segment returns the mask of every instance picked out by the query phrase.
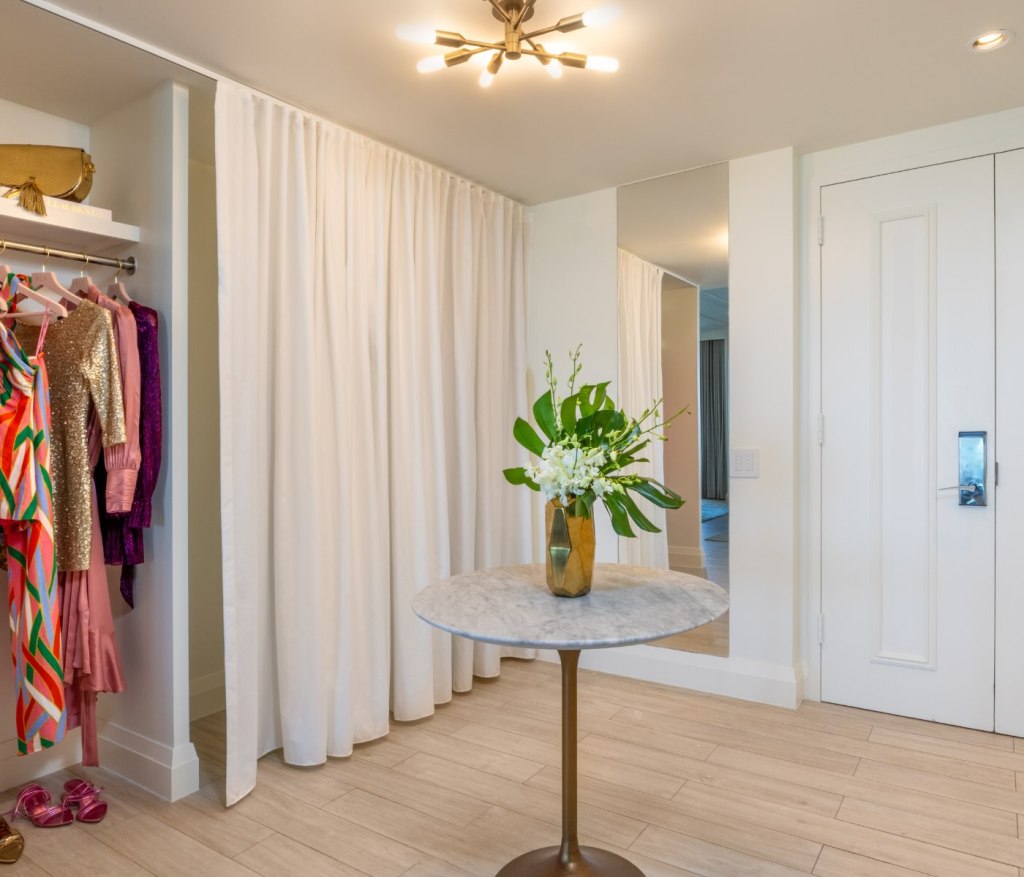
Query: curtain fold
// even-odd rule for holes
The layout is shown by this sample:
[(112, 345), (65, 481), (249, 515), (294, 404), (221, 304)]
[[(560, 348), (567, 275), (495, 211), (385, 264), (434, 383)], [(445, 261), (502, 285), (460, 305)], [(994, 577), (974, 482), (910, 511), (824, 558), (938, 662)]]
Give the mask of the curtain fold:
[(702, 498), (725, 500), (728, 494), (728, 449), (726, 347), (724, 340), (705, 340), (700, 343), (700, 387), (701, 457)]
[(222, 82), (217, 91), (216, 126), (219, 259), (222, 520), (227, 708), (227, 803), (235, 803), (255, 786), (257, 758), (281, 746), (289, 764), (315, 765), (388, 733), (389, 709), (399, 721), (423, 718), (478, 676), (496, 676), (503, 651), (442, 634), (417, 619), (409, 607), (415, 591), (440, 578), (466, 570), (531, 560), (529, 492), (505, 484), (501, 469), (525, 461), (510, 432), (516, 416), (527, 409), (523, 207), (411, 157), (240, 87)]
[[(612, 395), (627, 414), (636, 416), (649, 407), (652, 401), (663, 398), (662, 353), (662, 289), (665, 271), (620, 248), (618, 252), (618, 391)], [(637, 538), (619, 538), (619, 561), (623, 563), (663, 569), (669, 569), (669, 560), (666, 511), (644, 502), (644, 512), (651, 521), (661, 529), (660, 533), (643, 532), (634, 527)], [(639, 474), (664, 482), (664, 451), (662, 442), (653, 441), (645, 455), (650, 458), (650, 462), (637, 464), (633, 469)]]

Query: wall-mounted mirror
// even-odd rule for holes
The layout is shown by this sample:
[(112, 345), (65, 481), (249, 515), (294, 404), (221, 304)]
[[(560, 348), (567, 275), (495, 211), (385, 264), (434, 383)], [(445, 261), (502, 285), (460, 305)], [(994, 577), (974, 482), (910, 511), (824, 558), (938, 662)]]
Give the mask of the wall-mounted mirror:
[[(689, 412), (670, 426), (668, 442), (661, 446), (662, 460), (652, 457), (652, 465), (663, 470), (665, 483), (686, 499), (683, 508), (665, 514), (664, 534), (645, 534), (638, 540), (621, 540), (620, 562), (664, 566), (709, 578), (729, 590), (728, 421), (728, 231), (729, 165), (723, 163), (620, 187), (618, 194), (620, 396), (627, 392), (631, 399), (664, 397), (664, 409), (669, 414), (687, 405)], [(727, 615), (707, 626), (653, 644), (678, 650), (725, 656), (729, 649), (729, 621)]]

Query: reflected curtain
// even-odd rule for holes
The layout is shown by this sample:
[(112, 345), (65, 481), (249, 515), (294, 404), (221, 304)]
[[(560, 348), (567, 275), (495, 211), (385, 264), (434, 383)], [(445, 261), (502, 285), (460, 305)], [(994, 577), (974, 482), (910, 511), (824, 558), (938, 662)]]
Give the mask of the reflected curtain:
[[(612, 394), (622, 409), (636, 417), (663, 395), (662, 358), (662, 290), (664, 271), (656, 266), (620, 249), (618, 255), (618, 392)], [(664, 569), (669, 569), (669, 559), (666, 514), (664, 510), (643, 502), (644, 514), (663, 531), (650, 534), (634, 528), (637, 538), (619, 538), (619, 561), (624, 563)], [(637, 464), (634, 468), (637, 473), (664, 482), (664, 451), (662, 442), (654, 441), (649, 448), (650, 462)]]
[(515, 416), (526, 409), (523, 207), (387, 147), (237, 86), (220, 84), (216, 103), (223, 562), (227, 707), (227, 802), (234, 803), (255, 787), (257, 758), (282, 746), (287, 763), (311, 766), (352, 752), (353, 744), (386, 735), (390, 709), (398, 720), (418, 719), (472, 684), (473, 675), (496, 676), (502, 651), (441, 633), (415, 618), (409, 604), (417, 590), (451, 573), (531, 559), (529, 493), (505, 484), (501, 469), (524, 461), (510, 433)]
[(728, 489), (728, 436), (727, 413), (728, 409), (726, 347), (725, 340), (704, 340), (700, 346), (700, 396), (702, 497), (709, 499), (727, 499)]

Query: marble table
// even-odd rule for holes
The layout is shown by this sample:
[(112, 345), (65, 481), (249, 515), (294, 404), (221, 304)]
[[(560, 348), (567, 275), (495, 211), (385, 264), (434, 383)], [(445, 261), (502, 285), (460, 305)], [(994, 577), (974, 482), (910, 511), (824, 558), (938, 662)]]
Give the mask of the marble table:
[(614, 853), (591, 847), (579, 847), (577, 823), (577, 669), (581, 649), (607, 648), (647, 642), (699, 627), (719, 617), (728, 609), (728, 596), (722, 587), (687, 574), (616, 564), (596, 564), (591, 593), (579, 598), (554, 597), (546, 587), (544, 566), (535, 564), (484, 570), (456, 576), (423, 589), (413, 600), (413, 611), (423, 620), (440, 629), (478, 641), (507, 646), (559, 650), (562, 672), (562, 845), (528, 852), (503, 867), (496, 877), (645, 877), (636, 866)]

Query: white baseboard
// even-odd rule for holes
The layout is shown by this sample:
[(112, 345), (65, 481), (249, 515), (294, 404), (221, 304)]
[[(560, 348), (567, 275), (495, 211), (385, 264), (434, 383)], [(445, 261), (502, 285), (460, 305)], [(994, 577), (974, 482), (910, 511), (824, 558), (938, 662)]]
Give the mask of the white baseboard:
[[(645, 645), (620, 648), (583, 650), (579, 667), (676, 687), (793, 709), (798, 706), (802, 698), (801, 686), (796, 668), (735, 658), (724, 658)], [(541, 660), (558, 663), (558, 657), (553, 652), (543, 651), (539, 653)]]
[(175, 748), (170, 747), (114, 724), (108, 723), (101, 728), (100, 735), (101, 764), (106, 769), (152, 792), (163, 800), (174, 801), (196, 792), (199, 787), (199, 763), (197, 754), (191, 742)]
[(225, 709), (225, 678), (224, 671), (215, 673), (193, 679), (190, 683), (190, 720), (194, 721)]
[(704, 551), (699, 547), (669, 546), (669, 561), (671, 569), (682, 570), (698, 575), (703, 575), (706, 565)]

